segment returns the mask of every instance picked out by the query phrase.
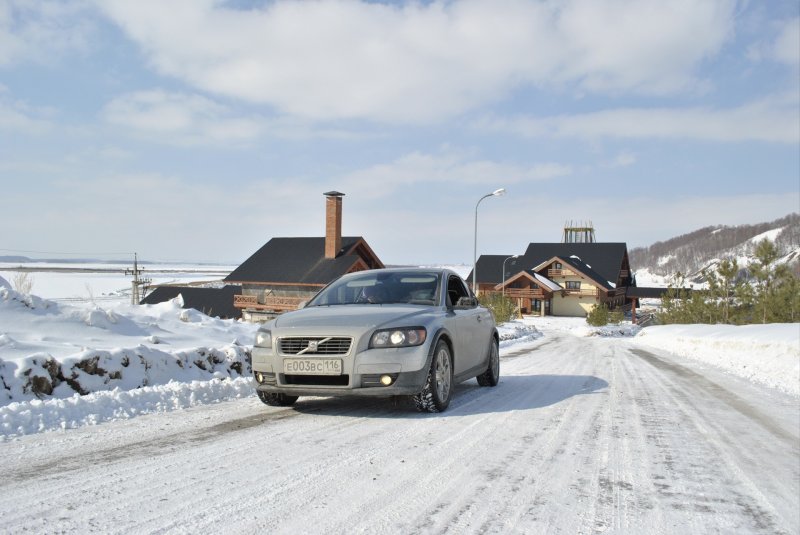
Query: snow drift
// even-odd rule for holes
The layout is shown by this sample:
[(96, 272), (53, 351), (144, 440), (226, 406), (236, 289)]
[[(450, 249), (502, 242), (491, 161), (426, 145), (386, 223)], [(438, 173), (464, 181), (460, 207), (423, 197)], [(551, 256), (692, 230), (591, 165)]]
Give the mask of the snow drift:
[(724, 369), (738, 376), (778, 389), (796, 396), (800, 395), (800, 324), (735, 325), (671, 325), (646, 327), (639, 332), (635, 339), (636, 343), (665, 350)]

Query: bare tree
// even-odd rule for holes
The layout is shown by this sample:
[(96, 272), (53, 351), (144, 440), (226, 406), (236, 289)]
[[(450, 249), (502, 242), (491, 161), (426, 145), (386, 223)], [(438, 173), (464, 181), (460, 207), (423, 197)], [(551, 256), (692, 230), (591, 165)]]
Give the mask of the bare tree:
[(30, 294), (32, 290), (34, 281), (32, 277), (29, 272), (20, 271), (15, 273), (12, 282), (14, 289), (18, 292), (22, 294)]

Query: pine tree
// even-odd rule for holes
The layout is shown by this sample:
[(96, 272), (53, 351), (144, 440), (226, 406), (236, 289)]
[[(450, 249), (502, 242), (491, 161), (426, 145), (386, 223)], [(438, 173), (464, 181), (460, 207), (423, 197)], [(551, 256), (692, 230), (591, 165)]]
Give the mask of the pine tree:
[(718, 266), (718, 272), (720, 279), (721, 300), (723, 306), (721, 322), (727, 324), (732, 323), (732, 317), (731, 310), (734, 303), (735, 279), (738, 273), (739, 269), (736, 259), (723, 259)]
[(773, 282), (773, 273), (771, 267), (774, 261), (777, 260), (779, 254), (776, 246), (770, 241), (765, 239), (757, 243), (755, 251), (755, 261), (750, 264), (750, 271), (755, 280), (755, 302), (757, 317), (762, 323), (767, 323), (770, 309), (774, 304), (772, 284)]

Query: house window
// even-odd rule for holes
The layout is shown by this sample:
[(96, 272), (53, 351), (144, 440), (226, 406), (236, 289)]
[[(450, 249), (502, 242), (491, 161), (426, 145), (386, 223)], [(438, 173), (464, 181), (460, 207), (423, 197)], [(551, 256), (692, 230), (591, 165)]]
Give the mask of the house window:
[(553, 269), (560, 270), (563, 268), (562, 264), (559, 262), (554, 262), (553, 267)]
[(581, 286), (581, 285), (580, 281), (566, 281), (566, 289), (571, 290), (580, 290)]

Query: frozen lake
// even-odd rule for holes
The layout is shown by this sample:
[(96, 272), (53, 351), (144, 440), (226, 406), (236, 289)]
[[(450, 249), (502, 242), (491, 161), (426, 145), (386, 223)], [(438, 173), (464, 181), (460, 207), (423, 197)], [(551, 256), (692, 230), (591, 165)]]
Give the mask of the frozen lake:
[[(132, 270), (134, 264), (108, 263), (7, 262), (0, 262), (0, 276), (13, 285), (16, 277), (26, 272), (32, 283), (32, 293), (40, 297), (53, 300), (86, 301), (126, 301), (130, 299), (133, 276), (125, 272)], [(233, 265), (147, 263), (138, 265), (142, 272), (139, 276), (151, 280), (151, 285), (176, 284), (218, 284), (237, 266)]]

